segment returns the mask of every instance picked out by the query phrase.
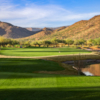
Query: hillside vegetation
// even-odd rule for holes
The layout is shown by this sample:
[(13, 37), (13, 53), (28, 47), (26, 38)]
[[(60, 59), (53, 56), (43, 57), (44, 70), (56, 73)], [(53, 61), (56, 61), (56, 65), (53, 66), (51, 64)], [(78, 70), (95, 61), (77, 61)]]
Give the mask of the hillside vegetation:
[(94, 39), (100, 37), (100, 15), (98, 16), (96, 16), (89, 20), (84, 20), (77, 22), (74, 24), (66, 28), (56, 32), (53, 34), (52, 34), (48, 37), (46, 36), (42, 38), (46, 39), (44, 38), (51, 38), (55, 37), (61, 39), (69, 38), (72, 39), (81, 39), (79, 38), (88, 39)]

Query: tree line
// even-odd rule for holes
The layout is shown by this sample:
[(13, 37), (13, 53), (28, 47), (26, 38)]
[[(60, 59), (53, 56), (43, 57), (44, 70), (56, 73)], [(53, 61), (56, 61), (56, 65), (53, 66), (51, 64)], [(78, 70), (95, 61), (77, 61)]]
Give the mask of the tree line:
[(58, 39), (54, 38), (50, 40), (43, 40), (39, 41), (25, 40), (18, 40), (20, 41), (13, 39), (8, 39), (1, 36), (0, 37), (0, 46), (4, 46), (13, 45), (11, 46), (18, 45), (30, 46), (34, 46), (37, 47), (35, 46), (41, 47), (42, 46), (49, 47), (51, 45), (55, 46), (56, 48), (59, 44), (61, 46), (66, 45), (70, 46), (71, 45), (75, 45), (77, 47), (79, 45), (83, 46), (84, 45), (93, 46), (94, 45), (98, 45), (99, 47), (100, 43), (100, 38), (92, 39), (84, 40), (86, 39), (79, 39), (75, 40), (69, 39), (64, 40), (66, 39), (62, 40), (64, 39)]

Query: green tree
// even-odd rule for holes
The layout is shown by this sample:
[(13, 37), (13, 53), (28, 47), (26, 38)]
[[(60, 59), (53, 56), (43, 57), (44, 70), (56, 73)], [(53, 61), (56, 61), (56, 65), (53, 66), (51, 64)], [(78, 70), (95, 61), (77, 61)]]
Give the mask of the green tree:
[(89, 47), (93, 45), (93, 41), (94, 40), (91, 39), (87, 40), (87, 45), (89, 45)]
[(95, 45), (97, 45), (97, 42), (95, 38), (93, 41), (92, 39), (92, 44)]
[(42, 41), (38, 41), (37, 43), (40, 48), (42, 44)]
[(49, 41), (43, 41), (43, 45), (47, 45), (45, 46), (47, 47), (52, 43)]
[(35, 48), (37, 44), (38, 46), (38, 42), (37, 41), (33, 41), (32, 40), (31, 45), (35, 45)]
[(0, 47), (5, 45), (7, 43), (5, 42), (6, 40), (4, 37), (0, 36), (0, 37)]
[(25, 40), (24, 45), (29, 46), (30, 46), (30, 41), (26, 41)]
[(97, 45), (99, 46), (100, 44), (100, 38), (96, 39), (95, 40)]
[(79, 42), (79, 40), (75, 40), (74, 42), (74, 46), (75, 44), (77, 49), (77, 45), (81, 44)]
[(9, 44), (10, 44), (14, 46), (14, 45), (19, 44), (19, 42), (15, 40), (9, 40), (11, 39), (8, 40)]
[(51, 41), (51, 43), (57, 47), (58, 42), (59, 44), (59, 39), (53, 38)]
[(73, 40), (69, 39), (67, 39), (66, 42), (68, 45), (69, 48), (69, 45), (73, 44), (75, 42)]
[(82, 46), (83, 47), (86, 42), (87, 41), (83, 39), (79, 39), (81, 40), (78, 40), (78, 44)]

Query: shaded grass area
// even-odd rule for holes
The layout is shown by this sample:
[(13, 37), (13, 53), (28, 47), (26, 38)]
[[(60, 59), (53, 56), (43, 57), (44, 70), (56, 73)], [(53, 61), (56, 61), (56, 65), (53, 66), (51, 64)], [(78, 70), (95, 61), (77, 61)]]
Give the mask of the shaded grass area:
[(36, 56), (44, 56), (59, 55), (65, 55), (72, 54), (87, 53), (91, 53), (91, 51), (89, 51), (78, 49), (66, 47), (67, 48), (40, 48), (42, 47), (38, 48), (32, 47), (34, 48), (30, 47), (32, 48), (2, 48), (2, 51), (1, 49), (0, 54), (4, 55), (15, 56), (31, 56), (29, 57)]
[(0, 72), (8, 72), (23, 73), (33, 73), (35, 71), (56, 71), (63, 70), (65, 69), (61, 67), (58, 63), (51, 61), (47, 61), (39, 59), (20, 59), (14, 58), (16, 59), (6, 58), (0, 58)]
[[(43, 88), (45, 89), (4, 89), (2, 90), (1, 88), (0, 93), (0, 100), (100, 100), (100, 90), (96, 91), (98, 90), (91, 91), (92, 87), (89, 91), (89, 88), (87, 92), (87, 88), (45, 88), (47, 89)], [(100, 87), (94, 87), (96, 88), (100, 88)]]
[[(20, 73), (20, 76), (22, 77), (16, 77), (19, 76), (18, 74), (10, 73), (1, 73), (0, 76), (5, 74), (5, 78), (0, 78), (0, 100), (95, 100), (93, 99), (98, 100), (100, 99), (100, 77), (94, 77), (76, 76), (68, 76), (58, 75), (40, 74), (27, 74), (23, 73), (23, 74)], [(26, 77), (26, 76), (30, 76), (31, 77)]]
[(39, 74), (35, 73), (21, 73), (7, 72), (0, 72), (0, 79), (21, 79), (34, 78), (47, 78), (51, 77), (51, 78), (55, 76), (56, 77), (58, 77), (63, 76), (63, 77), (67, 75), (63, 75), (49, 74), (45, 74), (37, 73)]
[(63, 70), (63, 68), (59, 66), (56, 62), (48, 61), (33, 59), (14, 59), (0, 58), (0, 100), (95, 100), (93, 99), (98, 100), (100, 99), (100, 77), (90, 76), (70, 76), (64, 75), (46, 74), (40, 74), (32, 73), (33, 71), (40, 70), (49, 70), (47, 71), (54, 70)]

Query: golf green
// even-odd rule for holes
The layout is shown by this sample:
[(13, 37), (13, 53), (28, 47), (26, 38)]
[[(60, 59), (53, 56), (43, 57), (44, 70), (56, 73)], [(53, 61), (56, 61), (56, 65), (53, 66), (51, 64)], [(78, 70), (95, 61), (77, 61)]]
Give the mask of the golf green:
[(32, 47), (34, 48), (30, 47), (32, 48), (2, 48), (2, 51), (1, 49), (0, 54), (4, 55), (15, 56), (26, 56), (30, 57), (39, 56), (47, 56), (62, 55), (77, 54), (82, 53), (91, 53), (91, 51), (88, 51), (80, 49), (71, 48), (67, 47), (63, 48), (38, 48)]

